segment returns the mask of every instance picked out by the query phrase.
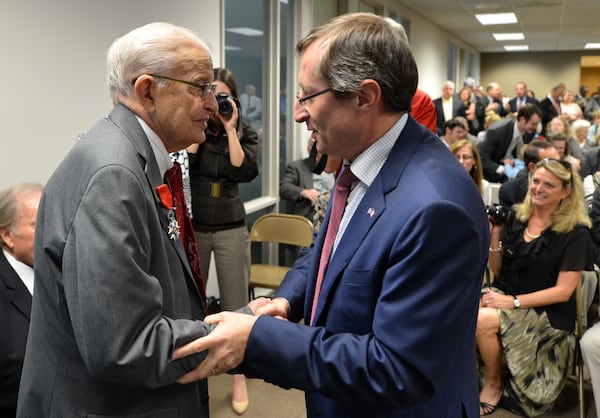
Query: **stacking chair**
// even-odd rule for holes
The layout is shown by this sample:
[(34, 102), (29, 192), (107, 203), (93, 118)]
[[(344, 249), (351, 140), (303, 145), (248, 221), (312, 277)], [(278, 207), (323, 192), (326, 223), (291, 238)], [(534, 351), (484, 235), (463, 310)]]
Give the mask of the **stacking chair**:
[(580, 347), (580, 340), (588, 326), (588, 312), (592, 301), (590, 297), (585, 296), (583, 290), (584, 288), (589, 291), (595, 292), (598, 281), (598, 268), (596, 267), (595, 271), (584, 271), (581, 279), (577, 285), (576, 292), (577, 314), (575, 331), (576, 343), (574, 366), (574, 376), (577, 381), (579, 414), (579, 418), (585, 418), (586, 414), (584, 392), (585, 388), (584, 373), (584, 365)]
[[(282, 244), (292, 245), (300, 248), (310, 246), (313, 239), (313, 223), (303, 216), (286, 214), (268, 213), (258, 218), (254, 223), (250, 231), (250, 242)], [(281, 266), (273, 264), (253, 263), (251, 266), (249, 284), (250, 295), (252, 299), (255, 297), (254, 290), (256, 287), (276, 290), (290, 267)]]

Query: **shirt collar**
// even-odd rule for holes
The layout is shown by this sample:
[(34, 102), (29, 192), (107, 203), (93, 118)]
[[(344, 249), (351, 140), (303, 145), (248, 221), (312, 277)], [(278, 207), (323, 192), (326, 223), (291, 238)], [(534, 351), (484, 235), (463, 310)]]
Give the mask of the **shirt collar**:
[(154, 155), (157, 162), (161, 177), (163, 179), (167, 170), (173, 166), (173, 162), (172, 162), (164, 144), (160, 138), (149, 126), (142, 118), (137, 115), (134, 115), (140, 124), (148, 139), (152, 149)]
[(363, 152), (352, 162), (350, 167), (354, 175), (364, 184), (369, 187), (387, 159), (395, 143), (405, 126), (408, 119), (408, 114), (403, 114), (393, 126), (380, 138)]

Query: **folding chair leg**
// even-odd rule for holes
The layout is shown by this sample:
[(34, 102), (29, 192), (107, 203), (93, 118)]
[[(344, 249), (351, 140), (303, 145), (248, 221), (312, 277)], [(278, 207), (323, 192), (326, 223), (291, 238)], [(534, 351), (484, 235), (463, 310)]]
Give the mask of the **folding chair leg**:
[(585, 404), (584, 391), (584, 369), (583, 360), (581, 357), (581, 353), (576, 353), (578, 383), (577, 381), (578, 389), (578, 394), (579, 414), (579, 418), (585, 418), (586, 416)]

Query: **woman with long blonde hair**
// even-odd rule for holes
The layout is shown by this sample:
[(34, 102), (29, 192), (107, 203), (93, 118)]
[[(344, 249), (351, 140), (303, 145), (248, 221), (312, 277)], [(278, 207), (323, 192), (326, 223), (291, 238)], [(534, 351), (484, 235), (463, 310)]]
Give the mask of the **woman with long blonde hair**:
[(529, 182), (529, 189), (523, 203), (514, 206), (515, 212), (509, 211), (504, 219), (490, 218), (490, 233), (489, 265), (496, 279), (482, 296), (476, 333), (477, 346), (485, 369), (485, 381), (480, 392), (480, 415), (490, 415), (503, 396), (510, 400), (505, 407), (525, 416), (537, 416), (550, 409), (563, 387), (573, 360), (575, 345), (574, 327), (576, 320), (575, 290), (583, 271), (593, 270), (592, 243), (589, 229), (591, 225), (584, 203), (582, 182), (579, 176), (566, 161), (547, 158), (538, 162)]

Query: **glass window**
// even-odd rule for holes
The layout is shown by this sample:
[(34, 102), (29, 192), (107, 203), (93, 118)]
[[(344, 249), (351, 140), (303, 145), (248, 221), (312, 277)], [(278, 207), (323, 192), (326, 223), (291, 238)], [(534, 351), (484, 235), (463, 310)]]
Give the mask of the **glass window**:
[[(258, 132), (261, 146), (259, 153), (259, 166), (262, 161), (264, 139), (262, 135), (265, 104), (262, 97), (267, 97), (263, 78), (264, 70), (264, 39), (266, 31), (263, 16), (263, 0), (226, 0), (225, 5), (225, 64), (235, 75), (239, 92), (242, 116), (243, 120), (251, 126)], [(260, 197), (262, 193), (263, 177), (266, 173), (261, 166), (259, 174), (252, 182), (240, 184), (240, 194), (244, 202)]]

